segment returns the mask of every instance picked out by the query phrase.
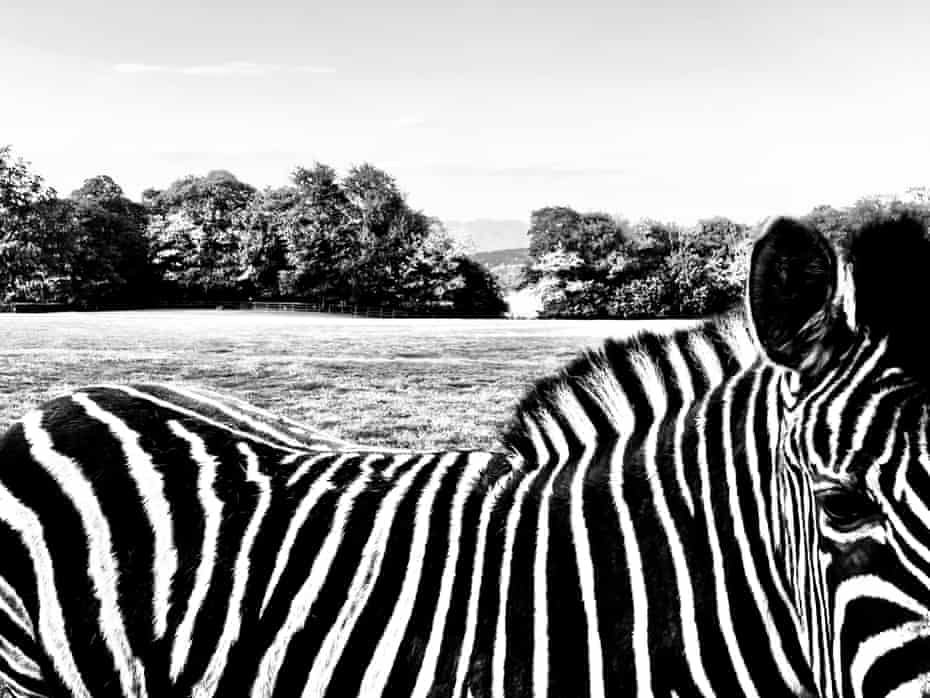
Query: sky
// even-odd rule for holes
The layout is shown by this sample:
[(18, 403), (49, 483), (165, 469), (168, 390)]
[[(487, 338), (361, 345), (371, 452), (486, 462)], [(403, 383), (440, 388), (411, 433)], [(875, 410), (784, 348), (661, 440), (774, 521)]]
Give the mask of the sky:
[(147, 187), (163, 188), (182, 176), (224, 168), (257, 187), (285, 185), (293, 168), (321, 161), (340, 170), (368, 161), (393, 175), (413, 206), (445, 220), (496, 218), (528, 220), (531, 210), (550, 205), (685, 223), (720, 214), (751, 224), (771, 214), (802, 214), (818, 203), (845, 205), (864, 195), (903, 193), (908, 187), (930, 185), (930, 47), (930, 3), (899, 0), (860, 2), (721, 0), (712, 4), (682, 0), (521, 3), (474, 0), (465, 3), (283, 0), (256, 2), (4, 0), (0, 4), (0, 145), (8, 144), (60, 193), (68, 193), (92, 175), (109, 174), (134, 199)]

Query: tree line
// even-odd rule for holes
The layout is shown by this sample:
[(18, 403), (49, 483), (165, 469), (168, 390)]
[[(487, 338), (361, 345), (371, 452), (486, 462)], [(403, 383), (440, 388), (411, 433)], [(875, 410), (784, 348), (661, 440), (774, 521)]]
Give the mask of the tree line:
[[(707, 218), (690, 227), (649, 219), (631, 223), (623, 218), (602, 213), (583, 213), (562, 206), (541, 208), (532, 213), (529, 231), (529, 260), (520, 283), (534, 286), (540, 298), (543, 317), (599, 318), (644, 318), (648, 317), (691, 318), (726, 311), (741, 301), (752, 243), (759, 226), (737, 222), (725, 217)], [(843, 248), (849, 235), (871, 221), (907, 214), (930, 223), (930, 188), (912, 188), (904, 198), (866, 197), (847, 207), (817, 206), (802, 218)]]
[(4, 302), (46, 302), (90, 307), (255, 299), (342, 302), (366, 306), (390, 306), (396, 309), (499, 316), (506, 308), (496, 282), (486, 268), (468, 258), (438, 220), (410, 207), (393, 177), (368, 163), (352, 168), (341, 178), (332, 167), (318, 163), (309, 168), (297, 167), (288, 186), (259, 190), (224, 170), (179, 179), (165, 189), (146, 189), (140, 202), (131, 201), (109, 175), (94, 176), (67, 197), (61, 197), (7, 147), (0, 148), (0, 299)]
[[(499, 316), (507, 309), (500, 291), (531, 285), (539, 296), (544, 317), (595, 318), (696, 317), (726, 310), (740, 301), (751, 246), (757, 227), (718, 216), (687, 227), (648, 218), (635, 222), (598, 212), (583, 213), (566, 206), (549, 206), (533, 211), (528, 232), (530, 263), (501, 265), (493, 276), (483, 265), (469, 258), (438, 220), (410, 207), (393, 177), (368, 163), (354, 167), (342, 176), (325, 164), (296, 168), (287, 186), (259, 190), (224, 170), (179, 179), (164, 189), (147, 189), (139, 202), (131, 201), (108, 175), (93, 176), (67, 197), (61, 197), (7, 147), (0, 147), (0, 302), (60, 303), (78, 307), (133, 306), (254, 299), (354, 304), (410, 311)], [(804, 218), (842, 247), (847, 233), (874, 219), (906, 213), (930, 222), (930, 188), (916, 188), (904, 198), (867, 197), (848, 207), (817, 206)]]

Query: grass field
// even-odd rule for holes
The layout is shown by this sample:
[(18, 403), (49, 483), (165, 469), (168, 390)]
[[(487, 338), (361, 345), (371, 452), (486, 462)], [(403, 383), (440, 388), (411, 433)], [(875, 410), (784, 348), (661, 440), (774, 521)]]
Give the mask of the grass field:
[(224, 391), (348, 439), (386, 446), (428, 448), (492, 446), (499, 426), (507, 420), (515, 403), (533, 381), (551, 373), (586, 346), (596, 345), (606, 336), (625, 336), (645, 324), (612, 321), (400, 320), (370, 320), (332, 315), (190, 310), (31, 315), (0, 314), (0, 423), (3, 427), (40, 402), (80, 386), (104, 382), (179, 382)]

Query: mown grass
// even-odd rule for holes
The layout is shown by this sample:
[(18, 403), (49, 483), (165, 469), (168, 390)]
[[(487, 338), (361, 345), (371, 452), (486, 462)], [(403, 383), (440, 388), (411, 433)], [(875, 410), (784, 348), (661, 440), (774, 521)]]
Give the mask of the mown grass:
[(179, 382), (227, 392), (350, 440), (404, 448), (488, 447), (494, 445), (499, 427), (507, 421), (517, 400), (535, 380), (550, 374), (586, 346), (597, 345), (604, 337), (629, 335), (643, 324), (605, 321), (369, 320), (338, 316), (237, 311), (146, 311), (132, 312), (0, 316), (0, 423), (3, 427), (39, 403), (80, 386), (106, 382)]

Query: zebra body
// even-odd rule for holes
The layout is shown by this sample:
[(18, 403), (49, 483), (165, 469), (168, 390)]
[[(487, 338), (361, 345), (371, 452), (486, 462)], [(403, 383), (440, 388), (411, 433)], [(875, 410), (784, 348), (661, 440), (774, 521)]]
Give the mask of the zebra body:
[[(650, 665), (639, 676), (622, 629), (643, 608), (628, 603), (635, 564), (619, 561), (592, 587), (593, 564), (609, 558), (630, 515), (626, 501), (642, 498), (642, 482), (632, 479), (615, 492), (609, 483), (625, 452), (620, 442), (580, 463), (568, 462), (568, 443), (550, 442), (540, 429), (534, 462), (501, 453), (388, 453), (317, 450), (322, 435), (302, 441), (239, 404), (208, 393), (152, 386), (90, 388), (57, 400), (21, 420), (0, 443), (0, 461), (17, 461), (22, 467), (0, 471), (8, 554), (21, 558), (2, 572), (21, 632), (13, 636), (21, 653), (0, 653), (10, 684), (36, 695), (357, 695), (520, 695), (547, 689), (551, 695), (614, 695), (638, 684), (653, 685), (657, 694), (688, 693), (684, 674), (669, 683)], [(709, 324), (703, 331), (643, 339), (637, 354), (620, 343), (609, 348), (616, 368), (628, 362), (625, 380), (604, 388), (618, 394), (646, 393), (646, 351), (676, 356), (683, 398), (705, 394), (749, 357), (748, 335)], [(655, 649), (657, 666), (679, 654), (681, 645)], [(68, 590), (41, 577), (51, 569), (51, 579), (69, 578)], [(738, 685), (724, 682), (714, 687), (721, 693)], [(45, 534), (30, 539), (29, 523)]]
[[(4, 469), (0, 499), (4, 553), (20, 560), (3, 568), (3, 621), (17, 626), (0, 649), (3, 672), (16, 695), (135, 696), (296, 695), (346, 695), (346, 684), (367, 690), (381, 683), (400, 696), (393, 684), (417, 677), (410, 666), (399, 678), (389, 672), (404, 637), (414, 601), (426, 608), (452, 604), (449, 596), (410, 598), (419, 588), (429, 595), (448, 587), (457, 561), (445, 569), (448, 548), (474, 546), (485, 491), (508, 469), (502, 455), (475, 453), (422, 454), (308, 450), (283, 432), (257, 428), (245, 411), (219, 422), (212, 405), (165, 387), (93, 387), (53, 402), (23, 418), (4, 438), (0, 453), (32, 467)], [(407, 645), (420, 637), (444, 637), (415, 618)], [(445, 527), (429, 517), (434, 507), (451, 512)], [(398, 592), (407, 605), (393, 610)], [(357, 667), (371, 663), (364, 680)], [(442, 625), (446, 612), (434, 615)]]
[[(779, 219), (756, 244), (749, 282), (749, 315), (666, 336), (647, 334), (588, 354), (537, 387), (519, 406), (501, 452), (381, 453), (355, 448), (209, 393), (153, 387), (97, 387), (61, 398), (24, 417), (0, 440), (0, 679), (10, 695), (133, 696), (778, 696), (930, 695), (930, 560), (926, 498), (929, 407), (920, 346), (892, 302), (916, 289), (884, 282), (882, 229), (867, 235), (841, 261), (823, 239), (795, 222)], [(913, 265), (930, 262), (927, 242), (904, 223), (895, 228)]]

